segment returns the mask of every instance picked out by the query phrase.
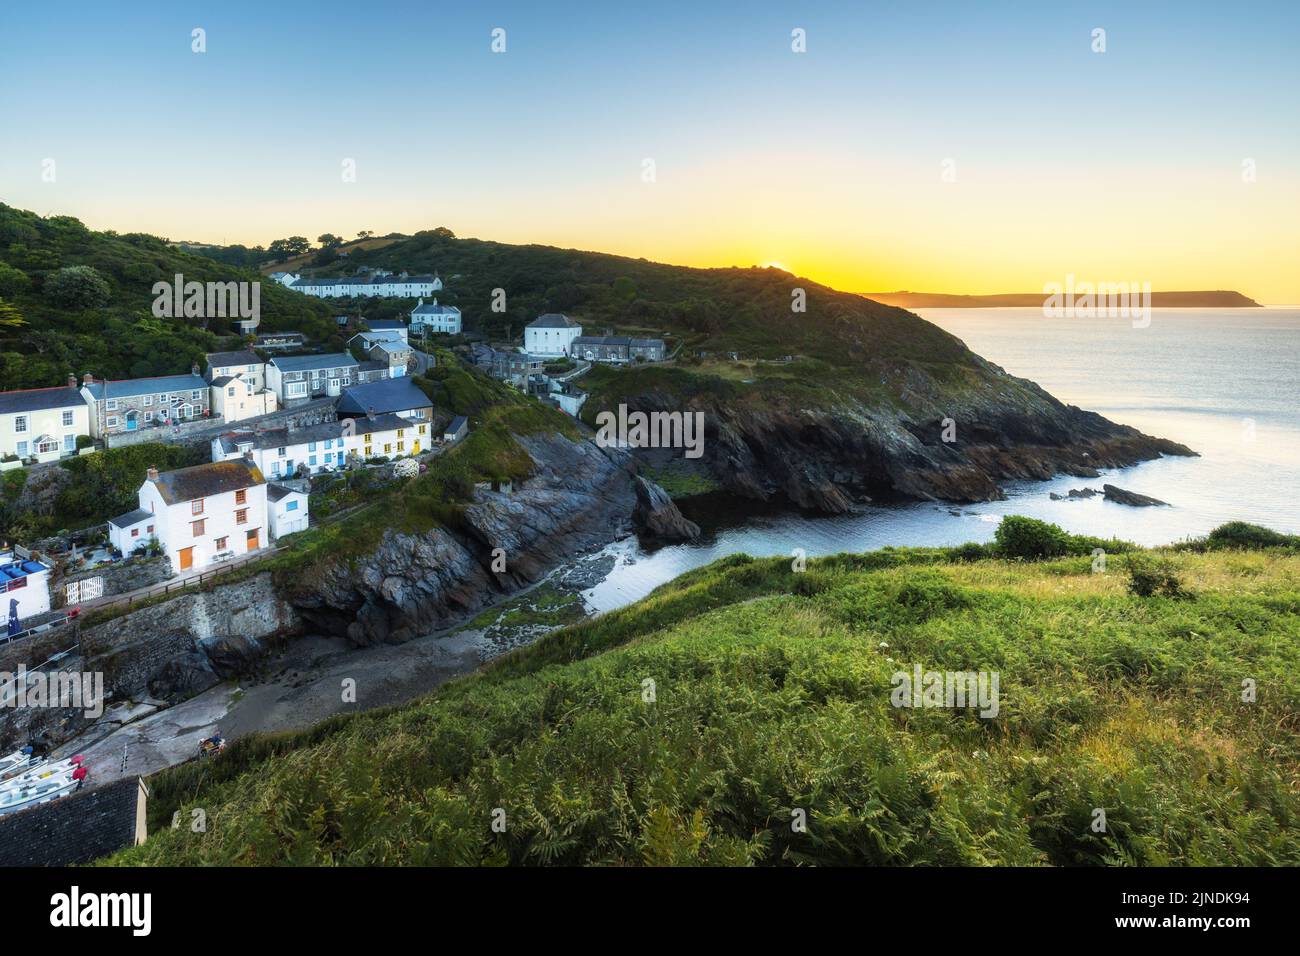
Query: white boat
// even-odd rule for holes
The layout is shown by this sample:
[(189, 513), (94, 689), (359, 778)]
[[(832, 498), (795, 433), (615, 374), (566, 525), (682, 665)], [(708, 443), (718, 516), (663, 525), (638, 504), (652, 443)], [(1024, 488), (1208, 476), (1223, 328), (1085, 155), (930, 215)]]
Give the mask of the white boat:
[(0, 781), (6, 780), (40, 766), (45, 763), (45, 758), (34, 755), (32, 747), (28, 746), (6, 756), (0, 758)]
[(7, 786), (0, 790), (0, 815), (12, 813), (29, 807), (56, 799), (76, 789), (80, 782), (76, 768), (36, 776), (30, 779), (19, 778), (22, 782), (16, 786)]
[(0, 781), (0, 792), (43, 780), (61, 773), (74, 771), (83, 763), (84, 759), (83, 755), (78, 754), (64, 760), (56, 761), (49, 761), (42, 759), (39, 763), (24, 771), (18, 772), (9, 778)]

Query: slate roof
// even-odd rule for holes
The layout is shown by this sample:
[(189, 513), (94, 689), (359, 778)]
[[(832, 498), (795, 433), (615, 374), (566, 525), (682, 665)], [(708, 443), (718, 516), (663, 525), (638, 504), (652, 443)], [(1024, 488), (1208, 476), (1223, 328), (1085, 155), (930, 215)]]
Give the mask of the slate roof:
[(144, 509), (137, 509), (125, 514), (109, 519), (109, 523), (119, 528), (127, 528), (139, 523), (149, 518), (154, 517), (152, 513)]
[(321, 354), (286, 356), (273, 358), (269, 364), (284, 372), (309, 371), (315, 369), (326, 369), (350, 367), (357, 367), (358, 363), (349, 353), (327, 353)]
[(432, 303), (426, 303), (418, 306), (412, 310), (412, 315), (428, 315), (451, 314), (459, 315), (461, 311), (457, 307)]
[(66, 796), (0, 818), (0, 866), (65, 866), (85, 864), (133, 844), (135, 839), (137, 804), (143, 784), (139, 777), (132, 776), (94, 789), (76, 791)]
[(453, 434), (458, 432), (463, 428), (467, 428), (468, 420), (466, 416), (455, 416), (443, 432), (446, 434)]
[(224, 433), (220, 436), (221, 445), (226, 454), (237, 453), (239, 444), (251, 444), (252, 448), (261, 449), (285, 447), (342, 437), (342, 423), (337, 421), (320, 423), (291, 430), (286, 427), (259, 431), (235, 431)]
[(398, 331), (407, 329), (406, 323), (400, 320), (365, 320), (368, 327), (371, 332), (377, 332), (393, 330)]
[(301, 495), (304, 493), (279, 484), (272, 483), (268, 485), (268, 500), (271, 502), (277, 502), (293, 494), (297, 494)]
[(580, 327), (579, 323), (565, 315), (557, 313), (547, 313), (540, 316), (526, 327), (529, 328), (541, 329), (548, 328), (569, 328)]
[(246, 367), (250, 365), (263, 365), (263, 360), (250, 350), (240, 350), (227, 352), (210, 353), (206, 355), (207, 365), (212, 368), (234, 366)]
[(86, 405), (86, 400), (77, 389), (64, 386), (58, 387), (0, 392), (0, 414), (17, 413), (82, 406)]
[(123, 380), (97, 381), (85, 387), (97, 401), (125, 398), (152, 394), (197, 391), (206, 391), (208, 384), (202, 377), (192, 374), (179, 375)]
[(242, 459), (228, 461), (204, 464), (162, 473), (154, 482), (165, 502), (170, 505), (256, 486), (266, 482), (258, 467)]
[(574, 346), (589, 345), (645, 347), (654, 347), (663, 348), (665, 344), (663, 339), (637, 338), (622, 336), (594, 336), (582, 335), (573, 340)]
[(370, 409), (378, 413), (388, 413), (423, 407), (432, 407), (432, 400), (406, 376), (357, 385), (343, 389), (337, 405), (338, 412), (364, 416)]

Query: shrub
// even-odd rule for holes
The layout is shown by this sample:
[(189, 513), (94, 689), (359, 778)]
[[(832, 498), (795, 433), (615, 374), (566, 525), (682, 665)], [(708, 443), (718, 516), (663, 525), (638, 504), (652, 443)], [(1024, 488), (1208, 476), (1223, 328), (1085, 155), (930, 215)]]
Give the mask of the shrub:
[(1003, 518), (994, 534), (999, 551), (1005, 556), (1030, 560), (1063, 556), (1068, 552), (1071, 537), (1057, 525), (1026, 517), (1011, 515)]
[(1182, 598), (1190, 596), (1175, 572), (1173, 564), (1167, 559), (1155, 559), (1135, 554), (1128, 557), (1129, 584), (1127, 589), (1133, 594), (1140, 597), (1149, 597), (1159, 594), (1169, 597)]
[(1271, 547), (1294, 545), (1300, 542), (1300, 537), (1282, 534), (1260, 526), (1240, 521), (1236, 521), (1222, 525), (1210, 532), (1206, 543), (1213, 549), (1232, 549), (1255, 550)]
[(61, 269), (45, 280), (44, 294), (57, 305), (68, 308), (82, 309), (99, 307), (107, 304), (111, 297), (111, 288), (97, 270), (89, 266), (70, 266)]
[(949, 556), (951, 560), (961, 562), (971, 562), (981, 560), (990, 557), (990, 549), (981, 543), (969, 542), (949, 549)]
[(95, 446), (95, 439), (88, 435), (79, 435), (76, 439), (76, 446), (79, 450), (83, 448)]

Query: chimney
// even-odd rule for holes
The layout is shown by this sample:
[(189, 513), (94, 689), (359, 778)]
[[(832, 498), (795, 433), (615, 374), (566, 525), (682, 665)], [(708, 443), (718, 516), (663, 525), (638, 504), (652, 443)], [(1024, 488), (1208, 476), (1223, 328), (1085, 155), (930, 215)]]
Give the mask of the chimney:
[(69, 388), (76, 389), (77, 387), (77, 379), (75, 374), (70, 373), (67, 378), (67, 384)]
[(83, 385), (86, 386), (92, 385), (94, 382), (93, 376), (90, 372), (85, 372), (83, 380)]
[(157, 481), (159, 477), (159, 472), (155, 466), (150, 466), (147, 470), (147, 481)]

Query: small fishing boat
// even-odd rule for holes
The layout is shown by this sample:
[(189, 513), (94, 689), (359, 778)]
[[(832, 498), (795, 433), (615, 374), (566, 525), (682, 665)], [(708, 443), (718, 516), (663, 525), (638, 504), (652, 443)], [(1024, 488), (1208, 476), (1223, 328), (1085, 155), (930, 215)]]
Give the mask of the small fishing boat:
[(4, 757), (0, 757), (0, 781), (6, 780), (40, 766), (45, 762), (45, 757), (34, 754), (34, 748), (29, 745)]
[(87, 769), (79, 765), (73, 768), (26, 778), (19, 778), (0, 790), (0, 816), (12, 813), (59, 798), (75, 790), (88, 775)]
[(61, 773), (73, 771), (83, 764), (84, 757), (78, 754), (64, 760), (51, 762), (44, 759), (27, 770), (16, 773), (8, 779), (0, 780), (0, 792), (16, 787), (20, 787), (32, 782), (40, 781)]

